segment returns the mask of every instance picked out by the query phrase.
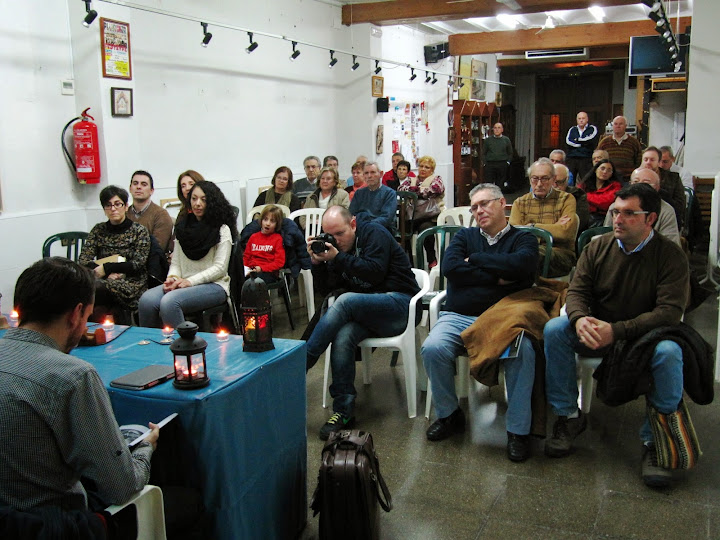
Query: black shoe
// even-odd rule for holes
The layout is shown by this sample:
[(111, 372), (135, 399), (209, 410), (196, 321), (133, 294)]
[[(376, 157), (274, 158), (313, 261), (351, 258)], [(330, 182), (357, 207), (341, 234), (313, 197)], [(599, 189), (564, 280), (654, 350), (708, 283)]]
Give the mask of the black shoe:
[(563, 416), (559, 416), (556, 421), (553, 428), (553, 437), (545, 442), (545, 454), (549, 457), (565, 457), (571, 453), (573, 440), (586, 429), (587, 423), (587, 418), (580, 410), (578, 418), (570, 418)]
[(644, 483), (649, 487), (662, 488), (670, 486), (672, 477), (672, 472), (668, 469), (663, 468), (658, 465), (656, 450), (652, 443), (645, 443), (643, 446), (643, 451), (641, 471), (641, 476)]
[(457, 408), (452, 414), (444, 418), (439, 418), (427, 429), (426, 434), (428, 440), (435, 441), (439, 441), (447, 438), (456, 433), (463, 433), (465, 430), (465, 416), (461, 408)]
[(328, 440), (331, 433), (346, 429), (351, 429), (354, 424), (355, 418), (346, 416), (340, 413), (334, 413), (326, 423), (321, 428), (319, 432), (319, 438), (322, 440)]
[(522, 462), (528, 459), (531, 453), (530, 448), (530, 435), (518, 435), (507, 431), (508, 438), (507, 447), (507, 457), (514, 462)]

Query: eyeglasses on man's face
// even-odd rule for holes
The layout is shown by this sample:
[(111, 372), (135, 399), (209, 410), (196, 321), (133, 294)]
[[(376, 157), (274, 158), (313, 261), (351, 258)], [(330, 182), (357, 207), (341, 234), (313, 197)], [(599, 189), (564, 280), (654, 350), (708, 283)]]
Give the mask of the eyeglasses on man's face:
[(113, 203), (109, 203), (103, 206), (105, 210), (111, 210), (115, 208), (121, 208), (125, 206), (125, 203), (121, 202), (117, 202)]
[(648, 214), (650, 213), (647, 211), (642, 211), (622, 210), (612, 209), (611, 212), (612, 217), (615, 218), (621, 215), (625, 218), (631, 218), (637, 215)]
[(491, 203), (495, 201), (500, 200), (500, 198), (492, 198), (494, 199), (484, 200), (480, 201), (479, 203), (475, 204), (470, 207), (471, 212), (475, 212), (479, 209), (481, 208), (483, 209), (487, 209)]
[(534, 176), (530, 176), (530, 179), (531, 183), (536, 184), (541, 182), (541, 183), (545, 184), (551, 181), (553, 177), (549, 176), (540, 176), (532, 175)]

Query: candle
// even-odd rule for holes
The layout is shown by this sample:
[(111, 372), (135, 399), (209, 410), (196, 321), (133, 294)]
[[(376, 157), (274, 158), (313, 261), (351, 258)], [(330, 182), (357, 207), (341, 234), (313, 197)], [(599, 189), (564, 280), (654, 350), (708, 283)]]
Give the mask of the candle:
[(103, 329), (107, 331), (109, 331), (113, 330), (115, 326), (113, 317), (108, 316), (108, 318), (107, 316), (102, 324)]
[(174, 329), (168, 326), (165, 326), (162, 330), (162, 335), (166, 338), (172, 337), (174, 330)]
[(14, 322), (17, 322), (19, 318), (19, 315), (17, 311), (13, 309), (10, 315), (10, 320)]
[(229, 340), (229, 332), (223, 329), (220, 329), (217, 334), (217, 341), (220, 342), (225, 342)]

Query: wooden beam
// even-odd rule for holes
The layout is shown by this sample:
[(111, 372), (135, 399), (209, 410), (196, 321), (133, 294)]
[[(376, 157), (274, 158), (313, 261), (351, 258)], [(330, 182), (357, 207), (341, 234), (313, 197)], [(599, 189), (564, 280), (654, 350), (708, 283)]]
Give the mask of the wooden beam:
[(460, 2), (452, 2), (433, 0), (392, 0), (358, 4), (347, 4), (342, 6), (342, 24), (347, 25), (369, 23), (380, 25), (390, 25), (461, 19), (475, 17), (489, 17), (508, 12), (516, 14), (533, 13), (557, 10), (585, 9), (593, 5), (604, 7), (629, 5), (638, 3), (638, 0), (517, 0), (522, 9), (513, 13), (503, 4), (493, 0), (472, 0)]
[[(542, 49), (555, 49), (573, 47), (599, 47), (629, 45), (630, 36), (656, 35), (654, 21), (648, 20), (613, 23), (598, 23), (579, 25), (569, 25), (541, 31), (534, 29), (494, 32), (486, 32), (449, 35), (449, 53), (453, 56), (494, 53), (511, 53)], [(691, 24), (691, 17), (680, 17), (680, 29)], [(671, 19), (672, 28), (676, 26), (676, 19)]]

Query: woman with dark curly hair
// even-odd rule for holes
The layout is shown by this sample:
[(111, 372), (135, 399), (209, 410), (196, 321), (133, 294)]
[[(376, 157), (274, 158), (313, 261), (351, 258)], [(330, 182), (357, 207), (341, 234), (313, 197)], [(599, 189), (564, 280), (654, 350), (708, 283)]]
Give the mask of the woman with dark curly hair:
[(198, 182), (206, 180), (199, 172), (192, 170), (187, 170), (180, 174), (177, 181), (177, 195), (179, 200), (183, 203), (183, 207), (176, 218), (176, 222), (189, 213), (190, 211), (188, 196), (190, 189)]
[(270, 204), (277, 204), (285, 206), (289, 208), (291, 212), (301, 209), (301, 203), (297, 195), (292, 192), (293, 180), (293, 173), (287, 166), (282, 166), (276, 169), (271, 182), (273, 187), (260, 193), (254, 203), (254, 207)]
[(588, 227), (602, 226), (609, 207), (615, 201), (615, 195), (622, 187), (615, 166), (610, 160), (604, 159), (598, 161), (583, 179), (582, 183), (579, 187), (586, 192), (590, 215)]
[[(150, 250), (150, 237), (146, 228), (125, 217), (129, 194), (125, 189), (112, 185), (104, 188), (100, 193), (100, 201), (108, 220), (94, 226), (83, 246), (78, 262), (82, 265), (93, 269), (96, 277), (95, 310), (90, 320), (100, 323), (106, 315), (112, 314), (119, 323), (130, 323), (124, 316), (126, 311), (137, 310), (138, 300), (147, 287), (147, 261)], [(125, 260), (112, 262), (99, 262), (110, 256), (119, 256)]]
[(201, 181), (194, 184), (188, 194), (191, 213), (176, 223), (175, 232), (176, 236), (174, 253), (167, 279), (163, 284), (147, 291), (140, 299), (139, 320), (141, 326), (158, 327), (165, 325), (175, 328), (185, 320), (183, 312), (196, 312), (222, 303), (229, 296), (229, 283), (228, 268), (233, 240), (237, 237), (236, 219), (231, 206), (219, 188), (213, 182)]

